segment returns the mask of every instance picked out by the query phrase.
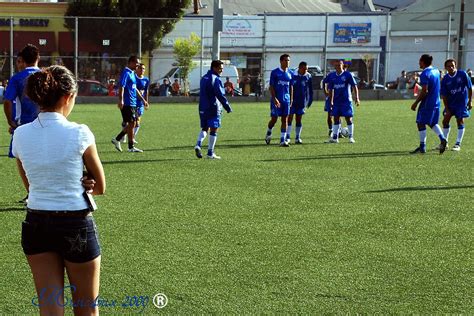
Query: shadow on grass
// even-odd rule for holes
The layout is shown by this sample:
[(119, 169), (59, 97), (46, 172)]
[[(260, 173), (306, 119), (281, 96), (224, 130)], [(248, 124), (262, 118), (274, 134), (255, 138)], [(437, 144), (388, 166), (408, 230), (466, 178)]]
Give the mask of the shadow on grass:
[(309, 160), (317, 160), (340, 159), (364, 158), (379, 157), (385, 157), (402, 156), (406, 156), (410, 155), (408, 151), (385, 151), (383, 152), (352, 153), (336, 154), (332, 154), (318, 155), (306, 157), (285, 158), (279, 159), (270, 159), (258, 160), (261, 162), (267, 162), (286, 161)]
[(456, 185), (454, 186), (427, 186), (409, 187), (393, 188), (389, 189), (385, 189), (375, 190), (366, 191), (363, 193), (378, 193), (393, 192), (410, 191), (414, 191), (445, 190), (451, 190), (466, 189), (470, 189), (474, 188), (474, 185)]
[(191, 159), (138, 159), (136, 160), (122, 160), (106, 161), (102, 161), (103, 166), (104, 165), (113, 164), (125, 164), (140, 163), (159, 162), (178, 161), (186, 161)]
[(26, 207), (19, 204), (20, 205), (15, 205), (4, 203), (5, 204), (0, 204), (0, 212), (18, 211), (25, 211), (26, 213)]
[[(225, 142), (219, 143), (219, 141), (216, 145), (216, 149), (223, 148), (251, 148), (266, 147), (267, 145), (263, 142), (258, 144), (254, 143), (240, 144), (226, 144)], [(180, 146), (166, 147), (162, 149), (155, 149), (155, 151), (162, 150), (188, 150), (193, 151), (194, 149), (194, 145), (188, 145), (186, 146)], [(207, 150), (207, 144), (202, 147), (203, 150)], [(153, 149), (149, 149), (145, 151), (153, 151)]]

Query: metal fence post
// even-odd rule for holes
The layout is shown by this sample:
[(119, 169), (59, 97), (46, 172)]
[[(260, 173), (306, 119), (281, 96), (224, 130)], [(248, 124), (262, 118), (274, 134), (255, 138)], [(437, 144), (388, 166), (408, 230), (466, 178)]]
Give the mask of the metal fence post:
[(323, 74), (325, 78), (327, 74), (327, 58), (328, 36), (328, 23), (329, 13), (326, 13), (325, 16), (325, 31), (323, 54)]
[(203, 68), (204, 50), (204, 18), (201, 18), (201, 44), (200, 61), (200, 78), (204, 77), (203, 76)]
[(138, 54), (139, 58), (142, 58), (142, 18), (139, 18), (138, 21), (139, 25), (138, 26)]
[(75, 17), (75, 21), (74, 46), (74, 73), (77, 79), (78, 77), (79, 79), (78, 66), (78, 58), (79, 60), (78, 51), (78, 31), (79, 33), (78, 24), (78, 17)]
[(450, 52), (451, 46), (450, 48), (451, 34), (451, 12), (449, 12), (448, 17), (448, 22), (447, 39), (447, 44), (446, 59), (450, 58)]
[(13, 76), (14, 72), (14, 48), (13, 35), (14, 35), (13, 31), (13, 27), (14, 23), (13, 16), (10, 16), (10, 77)]
[(385, 51), (386, 57), (385, 55), (384, 75), (384, 86), (386, 86), (387, 79), (390, 65), (390, 49), (391, 51), (390, 42), (391, 22), (391, 16), (389, 12), (387, 12), (386, 19), (386, 34)]

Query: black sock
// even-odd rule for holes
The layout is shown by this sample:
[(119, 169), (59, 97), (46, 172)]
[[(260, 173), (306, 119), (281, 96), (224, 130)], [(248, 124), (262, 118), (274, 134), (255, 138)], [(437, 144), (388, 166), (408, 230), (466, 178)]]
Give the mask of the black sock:
[(121, 141), (121, 140), (126, 134), (126, 133), (122, 131), (122, 132), (119, 133), (116, 138), (117, 141)]

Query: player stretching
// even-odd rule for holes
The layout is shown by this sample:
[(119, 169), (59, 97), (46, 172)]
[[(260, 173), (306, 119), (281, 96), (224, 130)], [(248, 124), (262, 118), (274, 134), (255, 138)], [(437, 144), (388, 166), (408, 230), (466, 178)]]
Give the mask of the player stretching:
[(201, 130), (198, 136), (197, 142), (194, 148), (197, 157), (202, 159), (202, 154), (201, 149), (202, 143), (206, 137), (209, 130), (210, 130), (207, 158), (214, 159), (221, 159), (221, 157), (216, 155), (214, 152), (215, 145), (217, 140), (217, 133), (218, 129), (221, 125), (221, 119), (222, 105), (229, 114), (232, 110), (228, 101), (225, 96), (225, 91), (220, 76), (223, 70), (223, 62), (219, 60), (213, 60), (211, 64), (211, 69), (201, 78), (200, 85), (199, 110)]
[(305, 113), (305, 110), (311, 106), (313, 99), (312, 77), (307, 71), (308, 67), (306, 62), (302, 61), (299, 65), (297, 72), (293, 76), (293, 103), (290, 109), (290, 114), (288, 117), (288, 125), (286, 139), (287, 142), (290, 143), (292, 125), (293, 115), (297, 114), (296, 115), (296, 126), (295, 133), (296, 131), (295, 144), (302, 144), (301, 136), (302, 124), (302, 117)]
[(421, 153), (421, 154), (426, 153), (426, 125), (430, 126), (433, 131), (437, 134), (441, 142), (439, 148), (440, 155), (446, 150), (447, 142), (439, 125), (438, 125), (440, 105), (440, 74), (439, 70), (431, 66), (433, 58), (431, 55), (423, 54), (419, 60), (419, 66), (424, 70), (420, 76), (420, 83), (422, 89), (419, 95), (411, 107), (414, 112), (421, 101), (418, 111), (416, 121), (419, 133), (420, 145), (415, 150), (411, 152), (412, 154)]
[(352, 101), (352, 94), (351, 90), (355, 91), (356, 105), (360, 106), (359, 93), (355, 79), (349, 71), (345, 71), (343, 60), (339, 60), (335, 65), (336, 71), (329, 74), (327, 79), (329, 92), (329, 97), (331, 101), (331, 111), (334, 118), (334, 123), (332, 127), (332, 136), (328, 142), (331, 143), (338, 143), (339, 130), (341, 122), (340, 121), (340, 116), (345, 117), (347, 124), (349, 135), (349, 143), (355, 143), (354, 136), (354, 125), (352, 120), (354, 112)]
[(448, 73), (444, 76), (441, 82), (441, 94), (445, 108), (444, 111), (443, 126), (444, 136), (448, 142), (450, 127), (449, 123), (452, 116), (456, 117), (458, 132), (456, 143), (451, 150), (458, 151), (461, 149), (461, 144), (464, 134), (464, 118), (468, 118), (470, 115), (470, 111), (472, 108), (472, 83), (466, 72), (456, 69), (456, 61), (453, 59), (449, 59), (445, 61), (444, 66)]
[(280, 56), (280, 67), (273, 70), (270, 76), (270, 86), (269, 90), (271, 94), (271, 118), (268, 124), (268, 127), (265, 139), (266, 144), (270, 144), (272, 134), (272, 130), (279, 116), (281, 118), (281, 129), (280, 146), (284, 147), (288, 147), (289, 143), (286, 141), (287, 119), (290, 112), (290, 107), (292, 103), (293, 94), (292, 79), (292, 75), (288, 68), (289, 67), (290, 57), (287, 53)]

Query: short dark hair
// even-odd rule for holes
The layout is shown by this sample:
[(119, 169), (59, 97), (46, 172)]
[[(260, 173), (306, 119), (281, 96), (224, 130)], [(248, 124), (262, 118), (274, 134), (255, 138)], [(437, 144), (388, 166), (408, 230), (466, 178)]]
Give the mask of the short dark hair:
[(223, 63), (221, 60), (213, 60), (211, 63), (211, 69), (219, 67), (224, 64)]
[(38, 61), (39, 59), (39, 50), (35, 45), (31, 44), (27, 44), (19, 53), (27, 65), (28, 64), (32, 64)]
[(291, 56), (288, 54), (282, 54), (280, 57), (280, 61), (281, 61), (286, 58), (289, 58)]
[(27, 96), (33, 101), (39, 105), (40, 109), (54, 109), (61, 97), (68, 94), (73, 94), (77, 92), (77, 82), (72, 72), (63, 66), (55, 65), (43, 69), (30, 75), (27, 80), (26, 91)]
[(420, 58), (420, 59), (426, 66), (430, 66), (432, 64), (433, 58), (431, 55), (427, 54), (423, 54)]
[(306, 67), (307, 66), (307, 62), (303, 61), (302, 60), (299, 64), (299, 67)]
[(449, 58), (451, 59), (447, 59), (444, 63), (445, 68), (447, 65), (447, 63), (452, 62), (455, 64), (453, 65), (457, 65), (457, 63), (455, 59)]
[(133, 55), (129, 57), (128, 62), (128, 63), (133, 62), (138, 62), (138, 58), (139, 59), (136, 55)]

